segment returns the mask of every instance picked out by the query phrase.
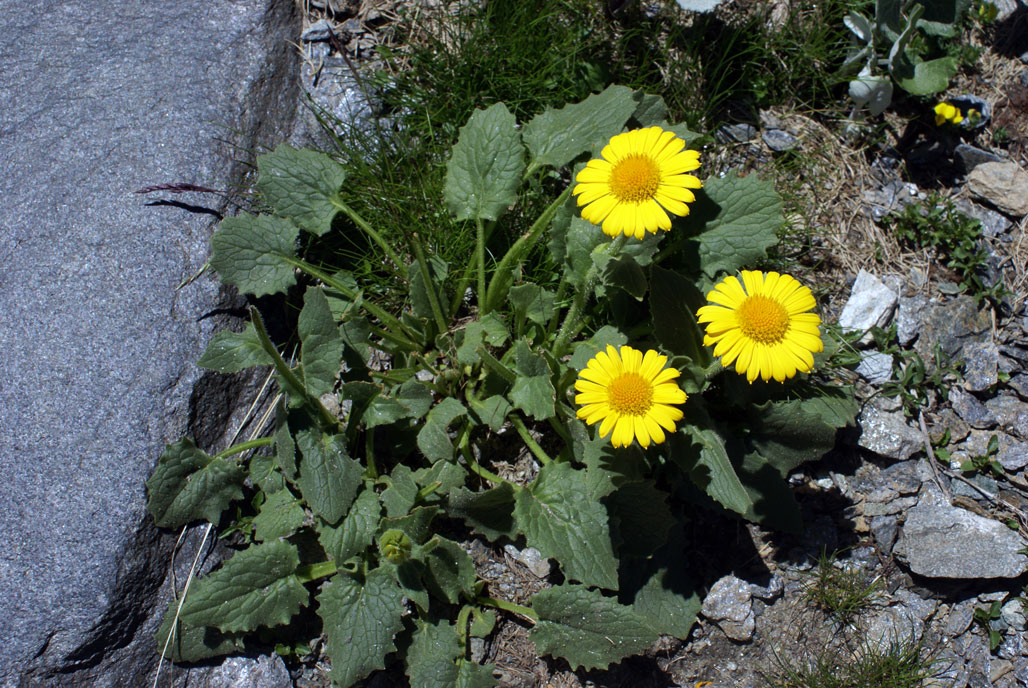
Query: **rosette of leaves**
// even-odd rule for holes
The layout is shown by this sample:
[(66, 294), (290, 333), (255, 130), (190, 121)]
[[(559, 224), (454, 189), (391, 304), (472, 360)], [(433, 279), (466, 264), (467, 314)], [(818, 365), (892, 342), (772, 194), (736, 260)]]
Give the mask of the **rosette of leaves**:
[[(256, 308), (243, 331), (216, 334), (199, 365), (226, 374), (258, 366), (272, 369), (281, 396), (270, 435), (210, 455), (185, 438), (168, 446), (148, 484), (150, 510), (160, 527), (177, 528), (201, 520), (234, 528), (236, 552), (220, 568), (194, 582), (184, 600), (171, 605), (157, 642), (173, 661), (196, 661), (303, 630), (323, 637), (335, 685), (351, 686), (396, 657), (417, 686), (495, 686), (491, 668), (471, 661), (470, 638), (490, 635), (497, 608), (529, 622), (537, 648), (585, 669), (604, 668), (644, 649), (662, 635), (687, 636), (700, 601), (685, 573), (689, 548), (682, 523), (696, 501), (760, 522), (796, 528), (798, 513), (783, 476), (832, 447), (835, 430), (853, 418), (852, 400), (845, 392), (806, 381), (783, 388), (742, 385), (735, 374), (716, 371), (693, 314), (718, 276), (765, 259), (781, 223), (781, 201), (768, 182), (732, 175), (710, 178), (689, 215), (670, 232), (617, 249), (597, 228), (577, 217), (569, 197), (571, 168), (624, 129), (659, 124), (693, 143), (699, 135), (667, 123), (663, 101), (616, 85), (579, 103), (542, 113), (520, 126), (501, 103), (476, 112), (460, 133), (448, 165), (443, 203), (453, 221), (475, 223), (480, 244), (464, 265), (447, 265), (416, 236), (388, 250), (408, 299), (393, 308), (371, 299), (353, 276), (304, 253), (305, 238), (332, 232), (341, 213), (374, 241), (385, 241), (341, 199), (347, 169), (328, 155), (282, 147), (258, 158), (258, 181), (270, 212), (225, 219), (212, 239), (212, 263), (222, 280), (253, 296), (281, 294), (299, 309), (291, 352), (272, 341)], [(687, 391), (686, 420), (664, 445), (616, 451), (574, 417), (572, 385), (577, 373), (600, 348), (628, 342), (627, 333), (672, 355)], [(521, 601), (490, 598), (461, 537), (525, 544), (557, 562), (565, 582)], [(482, 248), (488, 228), (503, 222), (522, 194), (544, 192), (553, 177), (566, 187), (532, 225), (489, 263)], [(529, 482), (501, 478), (489, 454), (499, 447), (532, 454), (540, 469)], [(540, 254), (562, 278), (556, 286), (524, 280), (521, 264)], [(322, 402), (329, 396), (347, 412), (336, 416)], [(474, 281), (475, 308), (460, 298)]]
[(956, 59), (949, 56), (924, 59), (926, 44), (924, 36), (935, 38), (953, 38), (959, 34), (961, 20), (971, 6), (971, 0), (940, 0), (922, 4), (891, 0), (876, 0), (874, 18), (869, 18), (858, 12), (850, 12), (843, 20), (852, 35), (852, 46), (842, 68), (843, 73), (858, 72), (850, 82), (849, 93), (858, 108), (867, 107), (872, 116), (880, 114), (891, 104), (894, 83), (912, 95), (927, 95), (945, 90), (958, 68)]

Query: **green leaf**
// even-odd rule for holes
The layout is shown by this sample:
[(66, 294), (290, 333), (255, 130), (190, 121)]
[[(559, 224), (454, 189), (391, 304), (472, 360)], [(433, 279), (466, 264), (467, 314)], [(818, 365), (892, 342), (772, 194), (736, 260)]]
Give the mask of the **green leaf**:
[(181, 618), (188, 626), (213, 626), (226, 633), (253, 630), (260, 626), (271, 627), (287, 623), (309, 600), (309, 593), (294, 573), (300, 563), (296, 547), (285, 541), (278, 540), (240, 550), (219, 569), (203, 578), (196, 580), (182, 607)]
[(439, 487), (431, 494), (434, 496), (447, 495), (454, 489), (463, 485), (468, 474), (465, 468), (457, 464), (444, 461), (438, 461), (431, 466), (414, 472), (415, 478), (419, 486), (426, 487), (436, 482), (440, 483)]
[(593, 265), (593, 252), (606, 249), (611, 240), (596, 226), (576, 215), (572, 218), (566, 234), (565, 275), (571, 286), (582, 287), (589, 268)]
[(904, 53), (894, 61), (892, 73), (899, 85), (905, 90), (913, 95), (926, 96), (946, 90), (949, 85), (949, 81), (958, 71), (958, 65), (956, 59), (952, 57), (944, 57), (928, 61), (913, 60)]
[(278, 426), (274, 434), (275, 446), (275, 460), (285, 477), (292, 482), (296, 477), (296, 446), (288, 424), (286, 406), (282, 401), (277, 412), (277, 420)]
[(803, 533), (803, 522), (800, 508), (789, 484), (776, 469), (757, 453), (746, 454), (738, 473), (746, 487), (751, 505), (743, 515), (748, 520), (775, 529), (796, 534)]
[(481, 534), (491, 541), (504, 537), (514, 540), (517, 530), (513, 517), (515, 498), (512, 486), (506, 482), (484, 491), (473, 492), (463, 488), (454, 489), (449, 495), (447, 514), (455, 518), (461, 518), (476, 532)]
[(747, 438), (749, 447), (777, 469), (782, 477), (806, 461), (818, 459), (835, 446), (836, 429), (852, 422), (858, 409), (858, 403), (849, 395), (840, 394), (833, 397), (829, 396), (768, 402), (755, 408), (753, 413), (747, 414), (751, 431)]
[(778, 242), (776, 231), (784, 222), (781, 199), (774, 190), (773, 183), (760, 180), (754, 175), (739, 177), (733, 172), (723, 177), (710, 177), (705, 182), (703, 203), (697, 203), (695, 211), (685, 218), (686, 231), (699, 232), (696, 238), (700, 268), (711, 280), (720, 272), (734, 272), (745, 266), (753, 264), (766, 257), (766, 249)]
[(412, 377), (394, 391), (395, 396), (384, 396), (380, 394), (373, 398), (364, 414), (362, 421), (367, 429), (389, 424), (404, 418), (419, 418), (425, 415), (430, 408), (434, 400), (433, 395), (430, 389)]
[(417, 316), (426, 320), (432, 320), (434, 317), (428, 293), (430, 289), (435, 289), (441, 302), (446, 302), (446, 297), (440, 293), (440, 285), (444, 285), (448, 272), (448, 263), (438, 255), (432, 255), (427, 260), (432, 284), (426, 285), (422, 277), (418, 261), (414, 261), (409, 269), (410, 283), (408, 290), (411, 300), (412, 309)]
[[(673, 528), (669, 543), (647, 562), (638, 561), (622, 567), (623, 576), (621, 602), (631, 604), (632, 610), (640, 617), (657, 633), (685, 639), (691, 630), (702, 602), (696, 587), (688, 578), (685, 573), (689, 566), (686, 554), (689, 547), (680, 526)], [(630, 594), (626, 593), (627, 589), (635, 592)]]
[(501, 346), (507, 339), (508, 335), (506, 327), (501, 319), (492, 312), (479, 320), (472, 320), (463, 331), (463, 339), (457, 350), (457, 358), (460, 363), (467, 365), (472, 365), (480, 362), (480, 357), (476, 350), (484, 342), (494, 347)]
[(398, 464), (389, 476), (383, 476), (382, 480), (390, 486), (381, 494), (381, 502), (385, 506), (388, 517), (397, 518), (407, 515), (414, 504), (419, 488), (413, 477), (411, 470), (406, 465)]
[(296, 282), (293, 265), (298, 228), (289, 220), (267, 215), (254, 216), (243, 214), (238, 216), (224, 219), (212, 238), (211, 266), (218, 272), (222, 282), (236, 286), (241, 292), (261, 296), (284, 292)]
[(328, 435), (316, 430), (305, 430), (298, 433), (296, 438), (303, 457), (300, 464), (300, 474), (297, 483), (305, 499), (315, 513), (331, 524), (338, 522), (347, 511), (361, 484), (362, 469), (359, 463), (348, 456), (345, 446), (345, 438), (340, 435)]
[(613, 551), (605, 507), (589, 496), (584, 470), (576, 470), (568, 463), (550, 463), (542, 467), (536, 480), (529, 488), (519, 489), (516, 494), (515, 515), (520, 531), (525, 534), (528, 545), (537, 548), (544, 557), (558, 559), (567, 578), (587, 584), (616, 590), (618, 584), (617, 563)]
[(628, 337), (611, 325), (604, 325), (587, 340), (582, 342), (576, 342), (573, 346), (573, 353), (570, 363), (572, 368), (579, 371), (585, 368), (590, 360), (600, 351), (605, 351), (608, 345), (618, 348), (628, 342)]
[(458, 417), (466, 415), (467, 411), (461, 403), (452, 397), (446, 397), (428, 412), (425, 424), (419, 432), (417, 438), (417, 444), (422, 452), (430, 461), (449, 460), (453, 458), (454, 452), (454, 447), (447, 434), (447, 426)]
[(298, 530), (304, 523), (305, 513), (300, 501), (286, 487), (278, 491), (268, 494), (258, 513), (253, 520), (255, 539), (259, 541), (270, 541), (290, 536)]
[(380, 524), (376, 534), (380, 535), (386, 531), (392, 529), (400, 530), (407, 534), (415, 544), (422, 544), (427, 540), (430, 533), (431, 522), (438, 513), (440, 508), (433, 506), (423, 506), (412, 509), (408, 515), (398, 518), (383, 518)]
[(307, 150), (297, 150), (283, 143), (271, 153), (257, 156), (258, 174), (257, 187), (274, 209), (277, 215), (290, 218), (304, 229), (319, 237), (329, 231), (333, 219), (340, 208), (339, 192), (346, 178), (346, 171), (342, 166), (323, 153)]
[(318, 540), (328, 555), (339, 564), (361, 553), (372, 544), (381, 519), (381, 509), (378, 496), (373, 490), (365, 489), (357, 497), (343, 521), (337, 526), (332, 526), (321, 521), (318, 525)]
[(379, 568), (370, 572), (364, 582), (348, 574), (340, 573), (330, 579), (317, 598), (319, 605), (318, 613), (323, 621), (332, 668), (331, 675), (333, 682), (342, 688), (348, 688), (374, 670), (384, 668), (384, 657), (395, 649), (393, 638), (403, 627), (402, 617), (404, 610), (402, 590), (385, 568)]
[(445, 200), (450, 213), (458, 220), (474, 219), (495, 220), (510, 206), (514, 204), (524, 168), (524, 149), (517, 130), (515, 119), (503, 103), (496, 103), (486, 110), (476, 110), (466, 125), (461, 128), (457, 143), (448, 162), (444, 190)]
[(686, 356), (699, 365), (706, 368), (713, 360), (709, 349), (703, 346), (703, 336), (689, 302), (702, 297), (694, 285), (676, 272), (651, 265), (650, 272), (650, 308), (653, 320), (654, 334), (664, 349), (672, 354)]
[(407, 654), (406, 673), (410, 680), (410, 685), (426, 688), (453, 688), (456, 684), (459, 671), (456, 661), (462, 653), (458, 634), (454, 625), (447, 620), (443, 619), (433, 622), (419, 621)]
[(554, 312), (555, 294), (533, 283), (528, 283), (510, 288), (508, 298), (518, 318), (525, 318), (540, 325), (547, 325)]
[(272, 365), (272, 359), (263, 349), (252, 322), (247, 324), (243, 332), (222, 331), (215, 335), (197, 364), (201, 367), (223, 373), (233, 373), (250, 367)]
[(634, 92), (633, 97), (637, 104), (631, 117), (642, 127), (648, 127), (658, 125), (667, 120), (668, 114), (668, 109), (662, 97), (659, 95), (640, 92)]
[(308, 287), (304, 297), (304, 305), (299, 315), (297, 326), (298, 335), (301, 340), (301, 360), (304, 381), (307, 393), (316, 398), (333, 391), (340, 366), (343, 350), (343, 342), (323, 290), (317, 287)]
[[(178, 609), (178, 600), (171, 600), (160, 628), (155, 635), (158, 654), (162, 653), (165, 658), (175, 662), (195, 662), (244, 650), (244, 643), (241, 636), (234, 634), (223, 634), (215, 628), (207, 627), (195, 627), (184, 624), (181, 620), (175, 621), (176, 613)], [(175, 632), (169, 644), (166, 639), (174, 623)]]
[(540, 652), (566, 659), (573, 668), (594, 669), (605, 669), (612, 663), (643, 651), (658, 639), (658, 635), (628, 607), (619, 604), (616, 599), (605, 597), (599, 591), (591, 590), (579, 585), (561, 585), (540, 591), (532, 599), (532, 607), (539, 615), (540, 619), (529, 635)]
[(502, 428), (508, 414), (513, 406), (508, 402), (506, 398), (500, 395), (495, 395), (482, 400), (470, 399), (470, 404), (472, 412), (476, 415), (480, 422), (486, 423), (494, 432), (498, 432)]
[(499, 685), (497, 679), (493, 677), (493, 672), (495, 668), (494, 664), (482, 665), (459, 658), (458, 663), (458, 677), (454, 688), (493, 688)]
[(281, 490), (285, 487), (286, 482), (282, 474), (278, 469), (276, 461), (271, 457), (258, 455), (251, 458), (249, 464), (249, 476), (252, 483), (262, 491), (269, 494)]
[(471, 599), (476, 578), (474, 563), (471, 558), (459, 544), (436, 535), (422, 548), (421, 557), (427, 568), (425, 583), (436, 597), (446, 600), (452, 604), (459, 604), (462, 594)]
[(529, 149), (533, 163), (561, 167), (567, 164), (583, 152), (592, 151), (594, 156), (608, 143), (610, 138), (619, 132), (637, 107), (632, 90), (624, 86), (612, 85), (599, 94), (593, 94), (580, 103), (567, 105), (559, 110), (547, 109), (524, 126), (523, 137)]
[(514, 368), (517, 376), (510, 392), (510, 399), (514, 407), (522, 410), (539, 421), (553, 416), (556, 393), (551, 381), (551, 371), (544, 357), (534, 354), (528, 344), (523, 340), (519, 340), (512, 349), (515, 364)]
[(231, 501), (243, 497), (242, 485), (246, 477), (246, 472), (232, 461), (211, 457), (196, 447), (190, 439), (183, 438), (174, 444), (167, 445), (152, 476), (146, 482), (149, 494), (147, 507), (159, 527), (176, 528), (201, 518), (216, 524)]
[(732, 464), (725, 442), (716, 430), (707, 425), (695, 425), (688, 423), (683, 423), (678, 433), (700, 446), (698, 457), (685, 457), (676, 445), (672, 456), (688, 473), (693, 482), (710, 496), (726, 508), (744, 515), (751, 507), (751, 500)]
[(619, 556), (631, 556), (646, 557), (651, 555), (666, 543), (669, 530), (673, 523), (672, 515), (667, 502), (667, 493), (656, 488), (654, 481), (648, 480), (640, 482), (629, 482), (621, 485), (607, 500), (609, 510), (613, 513), (620, 544), (618, 551)]

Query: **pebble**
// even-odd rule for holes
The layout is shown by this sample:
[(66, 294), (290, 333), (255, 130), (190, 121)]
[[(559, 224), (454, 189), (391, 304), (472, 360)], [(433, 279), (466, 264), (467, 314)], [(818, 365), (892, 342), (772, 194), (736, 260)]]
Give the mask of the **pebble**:
[(985, 407), (988, 412), (995, 420), (1003, 430), (1023, 438), (1028, 438), (1028, 403), (1023, 402), (1011, 395), (1001, 395), (985, 401)]
[(747, 142), (755, 138), (757, 134), (757, 130), (753, 125), (744, 123), (732, 124), (724, 125), (717, 130), (715, 137), (719, 142), (724, 143), (733, 142), (742, 143)]
[(980, 221), (983, 235), (989, 238), (994, 238), (1005, 234), (1014, 224), (1001, 213), (963, 199), (960, 199), (953, 204), (965, 214)]
[(988, 408), (973, 395), (958, 387), (954, 387), (949, 392), (949, 401), (952, 408), (958, 415), (962, 419), (974, 428), (989, 428), (995, 426), (996, 420)]
[(988, 341), (991, 336), (992, 319), (987, 310), (978, 308), (974, 298), (966, 295), (961, 295), (945, 301), (933, 299), (923, 308), (920, 335), (914, 345), (914, 350), (921, 356), (930, 372), (935, 370), (934, 351), (937, 346), (944, 355), (952, 358), (957, 357), (963, 347), (975, 342)]
[(755, 629), (755, 616), (752, 609), (752, 593), (749, 584), (732, 575), (728, 575), (715, 582), (703, 602), (701, 612), (706, 618), (716, 623), (729, 638), (742, 642), (752, 639)]
[(946, 621), (945, 628), (945, 633), (947, 636), (954, 637), (961, 635), (968, 630), (973, 620), (973, 614), (976, 607), (977, 601), (973, 599), (971, 600), (966, 600), (955, 605), (951, 611)]
[(881, 385), (890, 380), (892, 376), (893, 359), (891, 355), (879, 352), (870, 352), (863, 356), (861, 362), (856, 369), (856, 372), (862, 376), (872, 385)]
[(902, 412), (884, 412), (872, 404), (867, 404), (857, 419), (862, 432), (858, 441), (859, 446), (889, 458), (904, 461), (923, 448), (923, 440), (920, 432), (909, 426)]
[(304, 42), (318, 42), (330, 40), (333, 30), (331, 25), (326, 19), (322, 19), (313, 24), (301, 34), (301, 40)]
[(799, 139), (795, 136), (781, 129), (771, 129), (766, 131), (762, 134), (762, 138), (765, 144), (772, 150), (776, 152), (783, 152), (795, 149), (799, 146)]
[(980, 164), (987, 162), (1003, 162), (1002, 158), (994, 153), (963, 143), (957, 146), (954, 150), (954, 155), (966, 172), (970, 172)]
[(1028, 398), (1028, 373), (1018, 372), (1011, 377), (1007, 382), (1007, 385), (1015, 391), (1023, 399)]
[(922, 323), (922, 313), (928, 301), (927, 297), (919, 295), (908, 297), (899, 297), (895, 319), (897, 339), (900, 346), (906, 347), (918, 336)]
[(1014, 162), (986, 162), (975, 167), (967, 177), (967, 185), (971, 193), (995, 206), (1001, 211), (1016, 218), (1024, 217), (1028, 212), (1028, 174)]
[(1025, 614), (1022, 602), (1018, 599), (1012, 599), (1003, 605), (1001, 609), (1001, 618), (1008, 627), (1016, 631), (1024, 631), (1028, 626), (1028, 621)]
[(980, 342), (963, 347), (962, 354), (964, 361), (964, 387), (971, 391), (983, 391), (988, 389), (998, 382), (999, 351), (996, 345), (991, 342)]
[(881, 551), (887, 555), (890, 552), (898, 534), (898, 517), (893, 515), (874, 516), (870, 521), (870, 531), (874, 539)]
[[(887, 325), (898, 300), (897, 294), (887, 287), (879, 278), (861, 269), (851, 290), (851, 294), (839, 318), (839, 324), (844, 330), (866, 332), (872, 327), (883, 327)], [(868, 343), (872, 338), (867, 332), (861, 339), (861, 343)]]

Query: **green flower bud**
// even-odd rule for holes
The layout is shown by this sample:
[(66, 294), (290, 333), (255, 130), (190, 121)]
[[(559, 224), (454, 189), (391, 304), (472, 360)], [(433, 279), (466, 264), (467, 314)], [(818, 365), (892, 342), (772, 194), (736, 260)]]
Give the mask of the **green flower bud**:
[(383, 533), (379, 539), (379, 550), (384, 557), (394, 564), (400, 564), (406, 561), (410, 558), (413, 543), (407, 534), (400, 530), (396, 529), (390, 529)]

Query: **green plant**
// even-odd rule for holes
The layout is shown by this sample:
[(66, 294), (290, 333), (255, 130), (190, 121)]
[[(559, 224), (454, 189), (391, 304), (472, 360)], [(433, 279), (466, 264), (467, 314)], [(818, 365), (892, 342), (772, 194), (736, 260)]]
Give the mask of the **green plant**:
[(945, 90), (957, 71), (958, 59), (950, 55), (925, 60), (924, 55), (929, 51), (931, 42), (927, 38), (952, 38), (959, 35), (961, 23), (971, 4), (970, 0), (951, 0), (921, 4), (896, 0), (876, 0), (873, 20), (858, 12), (851, 12), (843, 20), (853, 35), (853, 46), (842, 68), (843, 73), (858, 72), (850, 83), (849, 94), (858, 109), (866, 107), (872, 115), (879, 115), (891, 104), (894, 83), (912, 95), (927, 95)]
[(960, 362), (953, 362), (943, 352), (938, 343), (933, 346), (932, 366), (927, 365), (921, 355), (914, 351), (901, 348), (898, 344), (895, 323), (888, 328), (871, 328), (875, 350), (892, 356), (893, 366), (891, 379), (881, 385), (881, 395), (888, 397), (898, 397), (902, 400), (905, 416), (916, 416), (919, 411), (927, 409), (933, 405), (935, 396), (944, 401), (948, 399), (948, 391), (953, 382), (961, 379)]
[[(261, 365), (272, 368), (279, 391), (271, 433), (210, 455), (185, 437), (167, 448), (148, 484), (150, 511), (160, 527), (176, 528), (199, 519), (232, 527), (238, 551), (217, 570), (194, 583), (182, 603), (171, 606), (157, 640), (168, 658), (191, 661), (238, 650), (259, 629), (285, 629), (301, 617), (326, 637), (336, 685), (351, 686), (398, 652), (413, 685), (495, 685), (490, 669), (470, 661), (470, 637), (489, 634), (491, 608), (514, 614), (533, 626), (530, 636), (542, 653), (564, 658), (574, 667), (601, 668), (642, 650), (662, 634), (687, 636), (699, 601), (684, 574), (683, 505), (699, 503), (774, 527), (800, 529), (800, 513), (784, 476), (802, 462), (820, 457), (857, 413), (851, 390), (804, 379), (751, 385), (713, 360), (695, 316), (714, 280), (764, 256), (781, 221), (781, 202), (771, 186), (753, 177), (713, 177), (671, 231), (613, 240), (577, 214), (568, 180), (575, 161), (605, 146), (627, 126), (683, 145), (699, 137), (681, 125), (668, 125), (662, 99), (615, 85), (578, 103), (537, 115), (521, 125), (502, 102), (473, 113), (452, 147), (440, 198), (424, 211), (472, 226), (474, 251), (447, 260), (413, 228), (394, 244), (344, 199), (349, 169), (328, 155), (283, 146), (258, 158), (258, 187), (269, 212), (224, 219), (213, 238), (211, 264), (223, 281), (254, 297), (280, 293), (297, 310), (295, 355), (285, 358), (255, 307), (243, 332), (218, 333), (199, 365), (226, 374)], [(636, 392), (665, 395), (659, 385), (630, 383), (631, 404), (682, 404), (682, 413), (663, 432), (635, 429), (625, 448), (582, 423), (582, 370), (630, 339), (649, 349), (646, 377), (681, 387), (674, 395), (642, 402)], [(535, 594), (527, 606), (488, 596), (461, 541), (446, 536), (458, 529), (466, 537), (521, 539), (558, 563), (565, 582)], [(392, 264), (409, 301), (376, 298), (352, 272), (332, 266), (316, 253), (298, 253), (338, 230), (345, 219)], [(488, 253), (525, 186), (553, 195), (533, 223)], [(522, 452), (539, 462), (538, 476), (524, 484), (501, 476), (497, 464)], [(531, 256), (539, 256), (561, 276), (555, 288), (532, 281)]]
[(973, 456), (961, 463), (961, 470), (965, 473), (983, 473), (990, 472), (997, 478), (1001, 478), (1005, 477), (1005, 472), (1003, 466), (994, 458), (998, 453), (998, 436), (992, 435), (989, 440), (985, 454)]
[(922, 688), (928, 680), (940, 673), (940, 660), (924, 647), (924, 641), (911, 639), (874, 643), (866, 640), (852, 649), (848, 648), (841, 651), (825, 649), (803, 665), (788, 663), (779, 656), (778, 661), (780, 668), (774, 676), (765, 678), (769, 686), (776, 688)]
[(900, 212), (888, 215), (882, 221), (883, 226), (892, 232), (901, 241), (916, 248), (934, 250), (939, 256), (943, 265), (957, 274), (959, 281), (959, 287), (979, 300), (1000, 298), (1007, 292), (1001, 281), (987, 286), (981, 276), (987, 267), (987, 254), (981, 243), (983, 238), (980, 220), (969, 217), (958, 210), (950, 200), (933, 193), (920, 204), (915, 203), (908, 205)]
[(836, 566), (838, 551), (828, 555), (823, 549), (815, 567), (809, 573), (811, 579), (804, 593), (806, 598), (841, 623), (847, 623), (858, 613), (869, 606), (881, 592), (882, 582), (879, 577), (869, 578), (862, 570)]
[(1002, 642), (1002, 636), (998, 631), (993, 628), (993, 623), (1001, 618), (1002, 600), (996, 600), (992, 602), (988, 608), (976, 608), (973, 613), (973, 620), (975, 624), (979, 626), (988, 637), (990, 651), (995, 651)]

